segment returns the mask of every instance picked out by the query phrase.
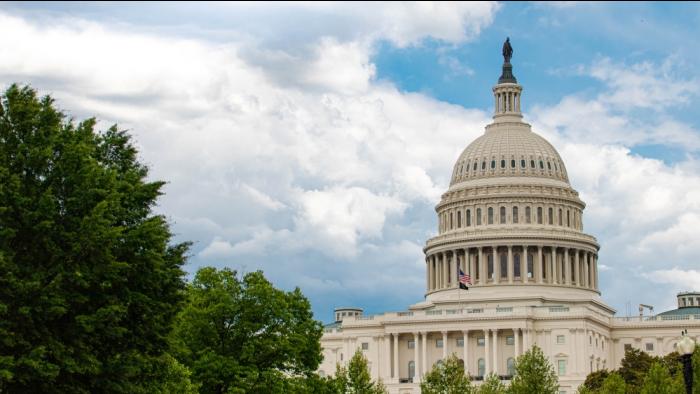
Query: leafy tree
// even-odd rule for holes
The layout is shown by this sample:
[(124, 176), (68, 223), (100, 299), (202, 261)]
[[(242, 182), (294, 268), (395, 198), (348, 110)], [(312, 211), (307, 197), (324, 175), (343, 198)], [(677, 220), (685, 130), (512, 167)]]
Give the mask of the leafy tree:
[(206, 267), (199, 270), (188, 290), (188, 303), (178, 317), (172, 340), (173, 346), (180, 361), (192, 370), (194, 380), (202, 385), (200, 391), (204, 393), (257, 392), (275, 393), (290, 391), (288, 385), (295, 384), (291, 377), (310, 376), (317, 368), (321, 360), (320, 338), (322, 334), (322, 325), (313, 319), (309, 303), (298, 288), (289, 293), (275, 288), (260, 272), (252, 272), (239, 279), (233, 270)]
[(436, 394), (471, 393), (475, 391), (471, 384), (469, 376), (465, 373), (464, 368), (457, 356), (453, 354), (444, 359), (442, 363), (436, 363), (428, 373), (426, 373), (421, 384), (421, 392), (424, 394)]
[(90, 393), (94, 392), (137, 393), (149, 391), (149, 382), (159, 378), (152, 374), (162, 370), (163, 356), (168, 348), (167, 338), (182, 301), (184, 285), (182, 267), (187, 249), (187, 244), (170, 245), (171, 235), (166, 219), (151, 212), (164, 183), (147, 181), (148, 169), (137, 160), (137, 152), (128, 135), (114, 126), (103, 132), (97, 132), (95, 118), (76, 123), (56, 108), (52, 97), (39, 98), (33, 88), (11, 85), (0, 98), (0, 338), (0, 392)]
[(558, 393), (558, 380), (553, 367), (549, 362), (539, 347), (533, 346), (532, 348), (517, 358), (515, 365), (516, 374), (513, 378), (509, 391), (514, 394), (554, 394)]
[(506, 386), (502, 383), (497, 375), (493, 373), (490, 373), (478, 389), (478, 394), (506, 394)]
[(628, 387), (628, 391), (632, 393), (638, 393), (644, 379), (644, 377), (651, 366), (658, 359), (636, 348), (632, 348), (625, 351), (625, 356), (621, 362), (621, 366), (618, 371), (625, 381)]
[(627, 386), (624, 380), (619, 373), (613, 372), (608, 375), (604, 380), (602, 384), (601, 388), (599, 392), (607, 394), (625, 394), (626, 392)]
[(599, 390), (602, 386), (604, 381), (611, 373), (604, 369), (602, 370), (595, 371), (587, 375), (586, 379), (582, 385), (591, 390)]
[(654, 362), (651, 366), (643, 381), (640, 392), (642, 394), (685, 394), (685, 389), (681, 374), (678, 374), (674, 376), (670, 375), (668, 370), (661, 362)]

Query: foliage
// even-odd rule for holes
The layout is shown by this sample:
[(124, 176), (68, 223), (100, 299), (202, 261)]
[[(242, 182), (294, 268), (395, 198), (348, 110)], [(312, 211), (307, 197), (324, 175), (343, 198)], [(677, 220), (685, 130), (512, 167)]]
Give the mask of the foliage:
[(642, 394), (685, 394), (685, 388), (682, 379), (682, 374), (678, 374), (674, 376), (670, 375), (668, 370), (661, 362), (654, 362), (651, 366), (643, 381), (640, 392)]
[(621, 362), (621, 366), (618, 371), (625, 381), (628, 387), (628, 391), (632, 393), (638, 393), (644, 379), (644, 378), (652, 364), (657, 360), (655, 357), (651, 356), (645, 352), (635, 348), (630, 348), (625, 352), (625, 356)]
[(163, 370), (163, 356), (168, 348), (167, 338), (182, 301), (184, 285), (182, 267), (187, 249), (187, 244), (170, 245), (171, 235), (166, 219), (151, 212), (164, 183), (147, 181), (148, 169), (137, 161), (137, 152), (128, 135), (114, 126), (101, 133), (95, 131), (96, 121), (92, 118), (76, 124), (59, 111), (50, 97), (38, 98), (33, 88), (11, 85), (0, 99), (0, 338), (0, 392), (89, 393), (93, 392), (136, 393), (149, 391), (149, 382), (160, 377), (152, 375)]
[(321, 360), (320, 341), (322, 330), (321, 324), (313, 319), (309, 303), (298, 288), (289, 293), (275, 288), (260, 272), (252, 272), (239, 279), (233, 270), (206, 267), (199, 270), (188, 290), (188, 303), (178, 317), (172, 337), (173, 346), (180, 361), (192, 370), (194, 380), (202, 384), (200, 393), (251, 392), (284, 392), (295, 382), (286, 378), (298, 376), (308, 376), (316, 370)]
[(539, 347), (533, 346), (532, 348), (517, 358), (515, 365), (516, 373), (512, 380), (509, 392), (513, 394), (554, 394), (558, 393), (558, 380), (553, 367), (549, 362)]
[(600, 393), (613, 394), (626, 394), (627, 386), (624, 380), (620, 374), (616, 372), (612, 372), (605, 378), (599, 391)]
[(602, 370), (595, 371), (587, 375), (585, 382), (584, 380), (583, 386), (591, 390), (599, 390), (602, 386), (604, 381), (610, 374), (610, 372), (604, 369)]
[(431, 370), (424, 375), (421, 385), (421, 392), (424, 394), (434, 394), (471, 393), (475, 391), (471, 384), (469, 376), (465, 373), (463, 365), (457, 356), (453, 354), (442, 361), (444, 362), (434, 364)]
[(477, 393), (480, 394), (506, 394), (506, 386), (502, 383), (497, 375), (493, 373), (490, 373), (479, 387)]

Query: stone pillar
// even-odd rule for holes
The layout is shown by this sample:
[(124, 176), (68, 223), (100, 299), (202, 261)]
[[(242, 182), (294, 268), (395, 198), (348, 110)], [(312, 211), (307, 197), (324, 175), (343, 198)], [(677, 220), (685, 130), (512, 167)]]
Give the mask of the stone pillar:
[(427, 351), (428, 333), (426, 332), (422, 332), (422, 350), (421, 371), (422, 371), (421, 378), (426, 373), (428, 369), (427, 364)]
[(498, 329), (493, 329), (493, 345), (492, 349), (493, 355), (493, 372), (498, 375), (499, 374), (498, 353)]
[(514, 335), (514, 358), (517, 358), (519, 355), (520, 350), (519, 349), (519, 341), (520, 343), (519, 337), (519, 333), (520, 329), (519, 328), (515, 328), (513, 329)]
[(420, 380), (421, 372), (420, 374), (419, 351), (419, 335), (417, 332), (413, 332), (414, 340), (414, 358), (415, 372), (414, 383), (419, 382)]
[(469, 354), (468, 351), (468, 336), (469, 330), (463, 330), (463, 345), (464, 343), (463, 350), (464, 370), (465, 374), (469, 374), (468, 359)]
[(485, 329), (484, 328), (485, 352), (485, 370), (484, 374), (485, 376), (489, 374), (490, 370), (490, 344), (489, 331), (491, 330)]
[(565, 280), (565, 284), (570, 285), (571, 285), (571, 264), (568, 252), (568, 248), (564, 248), (564, 264)]
[(394, 341), (393, 348), (393, 378), (398, 384), (399, 375), (400, 371), (399, 364), (399, 334), (394, 332), (393, 337)]
[(537, 262), (535, 265), (537, 266), (535, 271), (537, 272), (537, 283), (543, 283), (543, 276), (544, 276), (542, 271), (543, 263), (543, 256), (542, 245), (538, 245), (537, 247), (538, 253)]
[(442, 351), (442, 360), (444, 361), (447, 357), (448, 333), (447, 331), (442, 331), (443, 346)]
[(508, 253), (507, 266), (508, 274), (507, 272), (508, 283), (512, 284), (515, 276), (514, 269), (513, 253), (512, 249), (513, 249), (512, 245), (508, 245)]
[(479, 281), (482, 285), (487, 283), (487, 266), (486, 262), (484, 258), (483, 247), (479, 247), (479, 272), (480, 276)]
[(498, 283), (500, 282), (501, 270), (500, 257), (498, 254), (498, 250), (496, 246), (494, 246), (493, 248), (492, 246), (493, 265), (494, 283)]
[[(528, 245), (523, 245), (523, 252), (521, 253), (520, 264), (520, 269), (521, 281), (526, 284), (529, 280), (528, 275)], [(534, 270), (534, 260), (533, 262), (533, 272)]]

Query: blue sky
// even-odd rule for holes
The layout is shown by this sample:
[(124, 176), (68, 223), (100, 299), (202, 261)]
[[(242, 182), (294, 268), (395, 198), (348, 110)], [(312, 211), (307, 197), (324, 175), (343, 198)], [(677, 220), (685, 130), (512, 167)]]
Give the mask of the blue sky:
[(360, 306), (370, 313), (401, 310), (423, 298), (424, 283), (422, 245), (436, 230), (435, 205), (447, 186), (454, 161), (469, 142), (481, 134), (491, 115), (491, 89), (499, 74), (501, 45), (506, 36), (512, 37), (514, 73), (524, 88), (523, 102), (526, 120), (558, 149), (566, 163), (572, 183), (586, 203), (584, 230), (599, 239), (603, 299), (624, 315), (626, 302), (653, 304), (659, 310), (672, 308), (678, 291), (700, 288), (696, 231), (700, 223), (699, 96), (696, 42), (700, 23), (700, 6), (696, 3), (378, 3), (278, 3), (272, 4), (162, 3), (5, 3), (0, 6), (0, 85), (21, 81), (57, 98), (59, 104), (78, 119), (95, 115), (103, 126), (116, 122), (131, 131), (154, 178), (169, 182), (157, 210), (168, 217), (178, 240), (194, 241), (187, 269), (191, 273), (204, 264), (246, 271), (261, 269), (276, 285), (288, 289), (298, 285), (311, 301), (317, 318), (328, 322), (336, 305)]

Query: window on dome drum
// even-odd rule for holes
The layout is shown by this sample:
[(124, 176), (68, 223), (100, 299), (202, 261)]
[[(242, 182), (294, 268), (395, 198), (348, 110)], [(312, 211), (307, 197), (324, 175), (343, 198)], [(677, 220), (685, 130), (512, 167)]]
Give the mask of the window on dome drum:
[(542, 209), (542, 207), (538, 207), (537, 210), (537, 223), (539, 224), (543, 224)]
[(436, 339), (436, 348), (442, 348), (443, 346), (443, 340), (441, 339)]
[(504, 207), (500, 207), (500, 224), (505, 224), (506, 222), (506, 208)]
[(512, 357), (507, 359), (507, 375), (512, 376), (515, 374), (514, 364), (514, 360)]
[(464, 347), (464, 339), (462, 338), (458, 338), (456, 341), (456, 346), (459, 347)]
[(496, 162), (497, 161), (493, 160), (491, 162), (491, 169), (495, 169), (496, 167)]
[(518, 278), (522, 275), (520, 275), (521, 269), (520, 268), (521, 261), (520, 254), (514, 254), (514, 277)]
[(566, 360), (558, 360), (558, 375), (561, 376), (566, 375)]
[(493, 208), (491, 207), (489, 207), (487, 213), (488, 211), (488, 224), (493, 224)]
[(415, 376), (415, 362), (413, 361), (409, 361), (408, 366), (408, 377), (409, 379), (413, 379)]
[(553, 223), (553, 210), (552, 208), (548, 208), (548, 222), (551, 226)]
[(477, 208), (476, 213), (476, 225), (481, 225), (482, 223), (482, 217), (481, 208)]
[(501, 160), (501, 167), (502, 169), (505, 168), (506, 164), (506, 161), (505, 160)]
[(367, 342), (363, 342), (362, 345), (362, 350), (368, 350), (369, 348), (369, 343)]
[(527, 272), (528, 278), (532, 278), (534, 274), (533, 265), (533, 255), (529, 254), (527, 254)]
[(478, 361), (478, 374), (477, 376), (483, 377), (485, 373), (485, 362), (483, 358), (479, 358)]
[(531, 167), (531, 168), (535, 168), (535, 162), (536, 161), (532, 160), (530, 161)]
[(525, 219), (527, 224), (530, 224), (531, 222), (531, 209), (528, 205), (525, 210)]
[(515, 160), (511, 160), (511, 168), (515, 168), (516, 166), (516, 162)]
[(503, 278), (507, 278), (508, 273), (507, 260), (507, 255), (505, 254), (501, 254), (500, 257), (500, 277)]
[(471, 212), (468, 208), (466, 211), (466, 225), (467, 227), (471, 226)]
[(518, 223), (518, 207), (514, 206), (513, 208), (512, 206), (512, 222), (514, 223)]
[(523, 159), (521, 159), (521, 168), (525, 168), (526, 166), (526, 161)]
[(461, 215), (461, 211), (458, 211), (457, 214), (457, 227), (460, 228), (462, 227)]
[(559, 227), (563, 225), (562, 220), (563, 220), (562, 209), (559, 209), (558, 214)]

